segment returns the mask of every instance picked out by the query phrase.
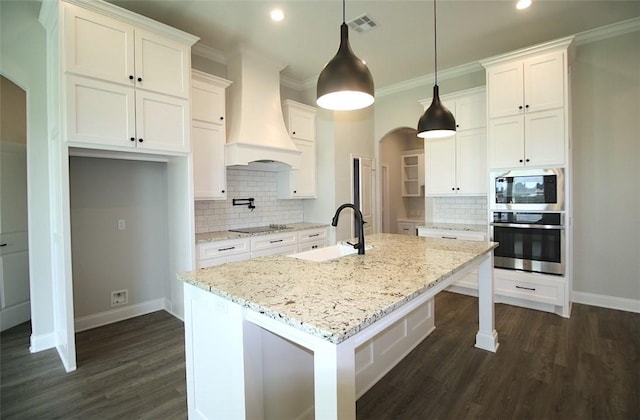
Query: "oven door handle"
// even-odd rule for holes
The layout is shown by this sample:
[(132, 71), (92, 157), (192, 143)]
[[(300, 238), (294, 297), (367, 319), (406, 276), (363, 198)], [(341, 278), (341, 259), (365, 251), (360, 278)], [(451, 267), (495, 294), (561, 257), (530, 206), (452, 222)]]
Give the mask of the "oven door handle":
[(548, 225), (528, 224), (506, 223), (497, 223), (493, 222), (489, 225), (496, 227), (522, 228), (532, 229), (530, 228), (539, 229), (560, 230), (564, 230), (566, 227), (559, 225)]

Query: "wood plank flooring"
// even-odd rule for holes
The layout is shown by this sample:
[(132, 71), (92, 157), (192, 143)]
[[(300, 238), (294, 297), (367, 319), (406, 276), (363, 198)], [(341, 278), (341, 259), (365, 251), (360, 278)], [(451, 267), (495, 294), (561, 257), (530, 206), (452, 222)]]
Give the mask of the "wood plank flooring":
[[(463, 419), (467, 418), (498, 419), (640, 419), (640, 315), (576, 304), (569, 320), (551, 314), (505, 305), (496, 304), (496, 326), (499, 333), (500, 349), (494, 354), (473, 348), (477, 322), (477, 299), (446, 292), (436, 298), (436, 331), (357, 402), (357, 419)], [(33, 354), (28, 353), (30, 327), (27, 323), (3, 332), (0, 338), (0, 419), (133, 419), (186, 419), (186, 394), (184, 360), (184, 332), (182, 322), (163, 311), (76, 334), (78, 369), (70, 374), (65, 373), (54, 350)]]

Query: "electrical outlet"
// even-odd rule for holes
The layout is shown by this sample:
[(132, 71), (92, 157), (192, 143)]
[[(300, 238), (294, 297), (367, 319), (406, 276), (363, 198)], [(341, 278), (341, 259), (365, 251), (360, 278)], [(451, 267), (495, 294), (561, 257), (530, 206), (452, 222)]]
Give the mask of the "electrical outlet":
[(116, 291), (112, 291), (111, 294), (111, 306), (116, 306), (123, 305), (128, 303), (128, 291), (129, 290), (125, 289), (124, 290)]
[(119, 219), (117, 222), (117, 227), (119, 231), (121, 231), (126, 229), (126, 223), (124, 219)]

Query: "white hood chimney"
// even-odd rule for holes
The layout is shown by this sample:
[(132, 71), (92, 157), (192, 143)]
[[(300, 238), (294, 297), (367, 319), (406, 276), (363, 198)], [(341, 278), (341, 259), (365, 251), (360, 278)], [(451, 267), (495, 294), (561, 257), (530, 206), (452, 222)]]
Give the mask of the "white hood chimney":
[(295, 147), (285, 126), (282, 112), (280, 96), (280, 72), (285, 66), (254, 51), (241, 49), (227, 57), (227, 76), (233, 83), (227, 90), (227, 111), (229, 133), (225, 150), (227, 166), (247, 165), (253, 162), (280, 162), (288, 165), (293, 169), (300, 169), (300, 151)]

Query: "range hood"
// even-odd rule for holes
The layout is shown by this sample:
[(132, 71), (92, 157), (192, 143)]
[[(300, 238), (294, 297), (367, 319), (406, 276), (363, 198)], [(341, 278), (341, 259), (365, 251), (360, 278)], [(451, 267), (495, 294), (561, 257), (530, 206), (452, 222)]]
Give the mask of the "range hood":
[(280, 97), (280, 72), (285, 66), (255, 51), (242, 47), (227, 57), (227, 76), (233, 83), (227, 90), (227, 111), (229, 132), (225, 149), (227, 166), (248, 165), (262, 170), (300, 169), (300, 153), (292, 141), (284, 123)]

